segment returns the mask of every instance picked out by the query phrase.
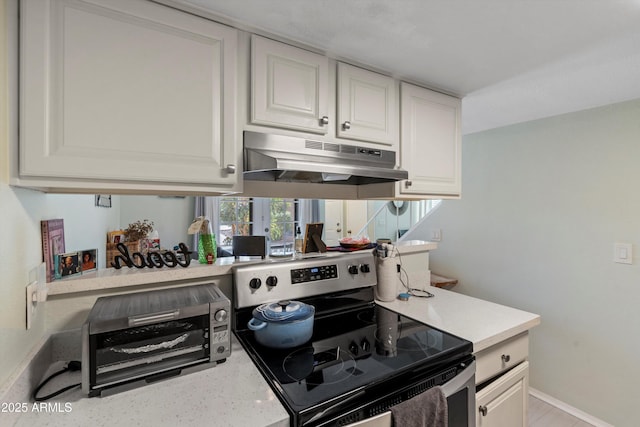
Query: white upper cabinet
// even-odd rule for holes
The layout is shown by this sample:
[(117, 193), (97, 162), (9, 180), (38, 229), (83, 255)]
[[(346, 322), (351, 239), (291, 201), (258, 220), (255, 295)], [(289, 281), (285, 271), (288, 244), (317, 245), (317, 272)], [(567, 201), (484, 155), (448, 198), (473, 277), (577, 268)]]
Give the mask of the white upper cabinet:
[(328, 79), (329, 61), (327, 57), (254, 35), (251, 40), (251, 122), (260, 125), (272, 126), (322, 134), (326, 134), (330, 124), (328, 105), (329, 84)]
[(415, 197), (421, 195), (431, 195), (447, 197), (459, 197), (461, 193), (461, 102), (462, 100), (403, 82), (401, 86), (401, 128), (400, 161), (401, 167), (409, 172), (409, 179), (398, 184), (398, 192), (400, 196)]
[(338, 62), (325, 56), (256, 35), (251, 35), (251, 75), (249, 124), (253, 126), (264, 126), (322, 135), (331, 140), (347, 139), (388, 146), (392, 151), (397, 148), (399, 138), (398, 125), (398, 82), (390, 77)]
[(153, 2), (138, 0), (26, 0), (21, 3), (21, 24), (19, 176), (16, 180), (17, 185), (37, 186), (39, 180), (58, 190), (81, 191), (104, 189), (127, 192), (200, 192), (230, 191), (237, 188), (241, 171), (241, 148), (237, 138), (236, 107), (236, 80), (237, 30)]
[(399, 159), (400, 167), (408, 172), (409, 178), (398, 183), (369, 184), (358, 188), (359, 199), (394, 199), (459, 198), (461, 194), (461, 103), (460, 99), (402, 82), (400, 86), (400, 132)]
[(339, 62), (338, 65), (337, 137), (354, 139), (395, 146), (398, 140), (398, 128), (397, 83), (393, 78)]

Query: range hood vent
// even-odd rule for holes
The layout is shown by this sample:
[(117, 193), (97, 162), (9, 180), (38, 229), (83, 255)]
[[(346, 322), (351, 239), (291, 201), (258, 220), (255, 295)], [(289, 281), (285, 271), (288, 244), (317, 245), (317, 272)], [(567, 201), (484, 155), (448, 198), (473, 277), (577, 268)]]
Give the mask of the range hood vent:
[(393, 182), (409, 178), (407, 171), (395, 168), (396, 160), (396, 152), (365, 147), (306, 139), (302, 138), (245, 131), (244, 136), (244, 179), (251, 180), (314, 183), (325, 183), (358, 185), (385, 182)]

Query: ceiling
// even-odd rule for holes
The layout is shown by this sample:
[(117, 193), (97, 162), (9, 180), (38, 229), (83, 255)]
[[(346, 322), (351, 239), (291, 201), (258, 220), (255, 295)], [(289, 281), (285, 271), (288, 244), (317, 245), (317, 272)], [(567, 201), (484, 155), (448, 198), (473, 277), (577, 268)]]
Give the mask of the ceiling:
[(336, 58), (347, 58), (431, 88), (463, 97), (463, 133), (467, 134), (502, 126), (633, 99), (640, 98), (640, 0), (174, 0), (210, 11), (241, 27), (297, 41), (323, 51)]

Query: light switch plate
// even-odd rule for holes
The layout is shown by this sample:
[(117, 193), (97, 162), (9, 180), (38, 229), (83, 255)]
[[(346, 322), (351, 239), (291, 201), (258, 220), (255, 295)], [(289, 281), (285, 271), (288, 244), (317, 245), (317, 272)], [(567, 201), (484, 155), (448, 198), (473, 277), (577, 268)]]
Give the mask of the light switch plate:
[(632, 264), (633, 262), (632, 244), (628, 243), (616, 242), (614, 245), (614, 262), (628, 264)]

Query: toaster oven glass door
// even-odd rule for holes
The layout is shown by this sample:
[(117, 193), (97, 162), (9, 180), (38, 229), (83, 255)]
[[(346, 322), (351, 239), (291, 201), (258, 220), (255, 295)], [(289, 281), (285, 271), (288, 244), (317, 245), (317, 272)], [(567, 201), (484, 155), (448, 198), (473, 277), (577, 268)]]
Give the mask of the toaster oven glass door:
[(174, 320), (92, 335), (90, 339), (90, 352), (96, 356), (92, 361), (95, 366), (91, 367), (91, 380), (92, 388), (102, 388), (125, 381), (143, 378), (150, 379), (151, 376), (178, 370), (175, 374), (179, 373), (179, 368), (209, 361), (209, 344), (210, 324), (208, 315)]

